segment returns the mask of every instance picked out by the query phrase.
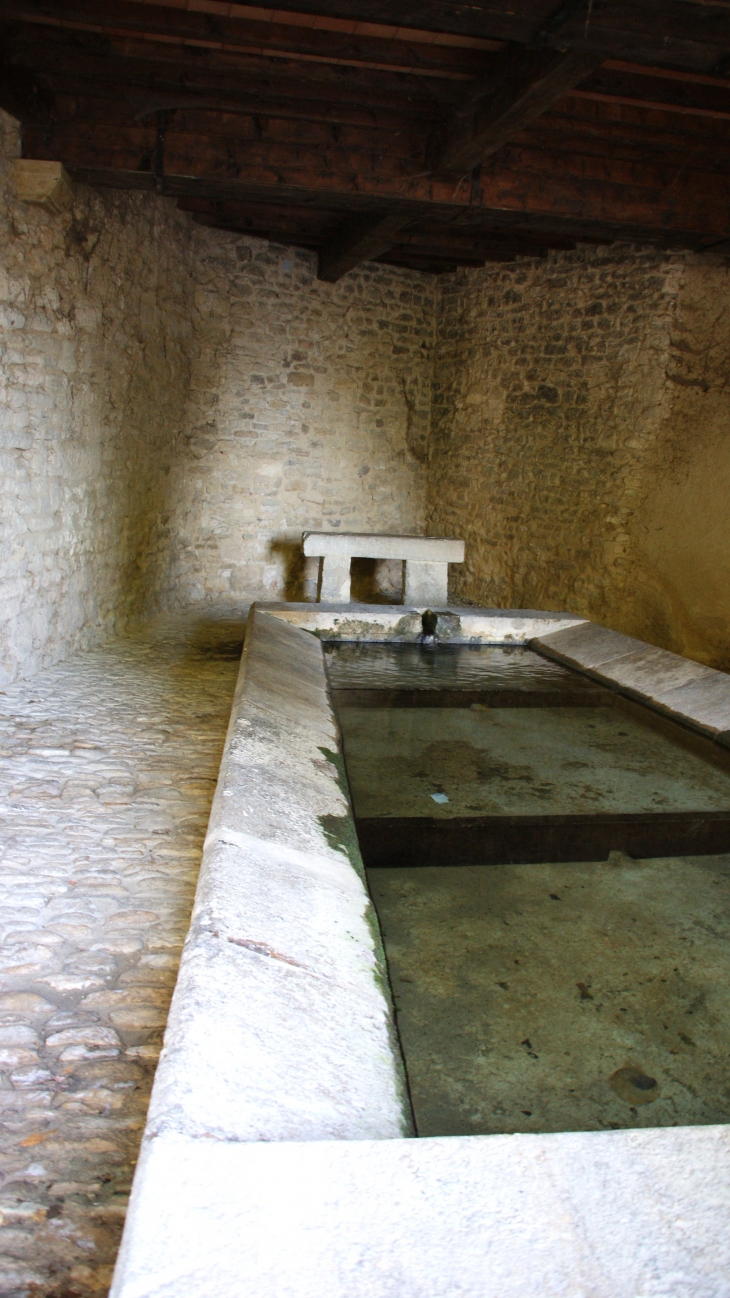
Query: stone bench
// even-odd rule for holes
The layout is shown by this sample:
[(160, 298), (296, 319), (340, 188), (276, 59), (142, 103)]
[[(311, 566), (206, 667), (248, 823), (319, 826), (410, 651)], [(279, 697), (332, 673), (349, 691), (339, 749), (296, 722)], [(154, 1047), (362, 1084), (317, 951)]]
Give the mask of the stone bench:
[(444, 608), (448, 601), (448, 563), (463, 563), (465, 547), (464, 540), (405, 535), (305, 532), (303, 536), (304, 556), (322, 558), (321, 584), (318, 599), (326, 603), (346, 603), (350, 601), (350, 566), (352, 557), (405, 560), (404, 604), (413, 606), (428, 605)]

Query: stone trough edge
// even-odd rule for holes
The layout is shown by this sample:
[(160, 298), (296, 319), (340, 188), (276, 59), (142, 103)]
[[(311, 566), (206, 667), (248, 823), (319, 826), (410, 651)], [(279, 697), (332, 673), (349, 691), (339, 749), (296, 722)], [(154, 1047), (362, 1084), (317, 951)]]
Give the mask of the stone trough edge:
[[(320, 639), (416, 640), (422, 610), (387, 606), (257, 605), (252, 609), (189, 934), (181, 965), (110, 1298), (235, 1298), (244, 1286), (251, 1298), (438, 1298), (453, 1291), (466, 1298), (593, 1294), (598, 1298), (665, 1294), (668, 1265), (676, 1298), (730, 1298), (730, 1275), (725, 1238), (730, 1177), (730, 1127), (411, 1140), (378, 933), (373, 936), (348, 798), (337, 780), (338, 733), (324, 678)], [(568, 614), (452, 608), (451, 643), (521, 643), (587, 672), (716, 737), (730, 729), (730, 677)], [(634, 1228), (637, 1205), (631, 1186), (647, 1159), (655, 1180), (641, 1233)], [(355, 928), (358, 960), (325, 950), (341, 919)], [(262, 913), (275, 925), (277, 946), (257, 936), (238, 939), (230, 928), (243, 918), (249, 927)], [(325, 987), (344, 976), (344, 999), (311, 988), (320, 956)], [(349, 1071), (346, 1051), (337, 1056), (354, 1024), (362, 1047)], [(379, 1089), (373, 1105), (357, 1086), (361, 1064)], [(655, 690), (638, 688), (653, 658), (663, 680)], [(285, 793), (297, 806), (276, 819), (276, 794)], [(294, 744), (298, 759), (277, 776), (277, 761)], [(313, 1070), (290, 1064), (300, 1050), (312, 1051)], [(500, 1203), (507, 1181), (519, 1192), (513, 1208)], [(465, 1218), (472, 1222), (472, 1237), (453, 1251)], [(310, 923), (313, 903), (324, 902), (324, 926)], [(422, 1223), (411, 1215), (410, 1196), (426, 1204)], [(597, 1255), (609, 1225), (613, 1245), (605, 1259)], [(334, 1082), (319, 1095), (322, 1063)], [(273, 1056), (259, 1051), (261, 1037), (273, 1040)], [(601, 1208), (596, 1233), (589, 1203)], [(324, 827), (334, 820), (340, 826), (334, 840)]]

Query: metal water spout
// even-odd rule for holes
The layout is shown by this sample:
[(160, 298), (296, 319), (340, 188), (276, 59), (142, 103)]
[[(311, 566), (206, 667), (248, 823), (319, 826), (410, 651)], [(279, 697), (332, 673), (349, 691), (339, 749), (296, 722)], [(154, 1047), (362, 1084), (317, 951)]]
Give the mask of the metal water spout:
[(423, 614), (421, 619), (422, 623), (422, 632), (418, 639), (423, 646), (436, 647), (438, 640), (437, 629), (438, 619), (438, 615), (428, 608)]

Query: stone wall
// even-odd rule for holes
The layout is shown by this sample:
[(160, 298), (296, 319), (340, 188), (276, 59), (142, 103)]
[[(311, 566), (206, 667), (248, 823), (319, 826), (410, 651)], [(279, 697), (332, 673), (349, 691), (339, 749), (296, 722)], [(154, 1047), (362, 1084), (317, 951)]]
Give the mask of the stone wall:
[[(314, 255), (197, 227), (169, 199), (79, 187), (72, 212), (56, 216), (12, 199), (9, 161), (20, 152), (17, 125), (3, 114), (0, 175), (6, 205), (0, 224), (0, 453), (2, 463), (4, 528), (0, 549), (0, 682), (28, 674), (119, 631), (150, 609), (196, 604), (241, 606), (254, 598), (315, 594), (313, 566), (306, 572), (299, 548), (303, 529), (420, 530), (424, 524), (435, 286), (431, 276), (367, 265), (335, 286), (318, 282)], [(381, 565), (380, 589), (394, 597), (400, 575)]]
[[(0, 216), (0, 459), (4, 524), (0, 550), (0, 684), (121, 630), (140, 614), (159, 607), (245, 605), (253, 598), (314, 598), (316, 562), (301, 560), (302, 530), (421, 531), (466, 537), (467, 563), (454, 571), (454, 598), (491, 605), (569, 610), (718, 666), (730, 667), (730, 535), (723, 510), (730, 485), (728, 275), (724, 260), (613, 246), (440, 278), (368, 263), (333, 285), (318, 282), (313, 254), (196, 226), (166, 198), (80, 188), (73, 211), (59, 217), (11, 200), (8, 160), (19, 151), (17, 127), (1, 116), (0, 180), (7, 203)], [(394, 598), (400, 573), (385, 570), (374, 585)]]
[(467, 563), (454, 573), (454, 597), (502, 607), (564, 608), (716, 666), (730, 666), (730, 535), (721, 512), (730, 477), (728, 368), (730, 328), (723, 314), (729, 271), (690, 254), (669, 255), (615, 246), (458, 274), (442, 280), (432, 419), (429, 520), (432, 531), (466, 536)]
[(17, 125), (0, 113), (0, 184), (4, 193), (0, 222), (0, 457), (3, 527), (0, 548), (0, 682), (26, 675), (122, 628), (155, 597), (155, 566), (165, 545), (169, 514), (166, 502), (171, 452), (184, 409), (188, 385), (191, 286), (189, 221), (169, 201), (143, 195), (80, 189), (73, 210), (61, 217), (13, 200), (9, 185), (11, 158), (20, 154)]
[(256, 598), (315, 596), (316, 560), (304, 565), (300, 555), (302, 530), (420, 531), (424, 523), (435, 290), (434, 277), (372, 264), (360, 267), (334, 286), (317, 280), (314, 254), (198, 227), (194, 238), (195, 296), (191, 398), (185, 430), (177, 445), (172, 494), (175, 522), (167, 584), (171, 603), (233, 603)]

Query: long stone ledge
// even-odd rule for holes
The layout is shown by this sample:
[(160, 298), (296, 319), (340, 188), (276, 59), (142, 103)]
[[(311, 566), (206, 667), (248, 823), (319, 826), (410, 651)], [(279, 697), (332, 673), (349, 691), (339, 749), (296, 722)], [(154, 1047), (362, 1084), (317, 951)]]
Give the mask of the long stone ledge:
[(583, 1298), (724, 1298), (730, 1293), (730, 1133), (726, 1126), (539, 1135), (434, 1138), (390, 1141), (246, 1145), (163, 1137), (147, 1145), (130, 1207), (112, 1298), (272, 1298)]
[(531, 647), (561, 663), (580, 669), (601, 682), (610, 685), (680, 722), (704, 733), (726, 746), (730, 746), (730, 675), (699, 663), (589, 622), (548, 633), (540, 632), (530, 643)]
[(327, 694), (321, 647), (314, 637), (256, 609), (250, 619), (189, 930), (182, 958), (148, 1116), (146, 1138), (165, 1132), (207, 1139), (246, 1141), (388, 1138), (409, 1133), (410, 1121), (377, 924), (365, 884), (340, 756), (338, 732)]
[(349, 558), (360, 557), (378, 559), (397, 559), (431, 563), (463, 563), (465, 551), (465, 543), (462, 539), (425, 537), (421, 536), (327, 532), (303, 532), (303, 548), (305, 556), (312, 557), (340, 556)]

